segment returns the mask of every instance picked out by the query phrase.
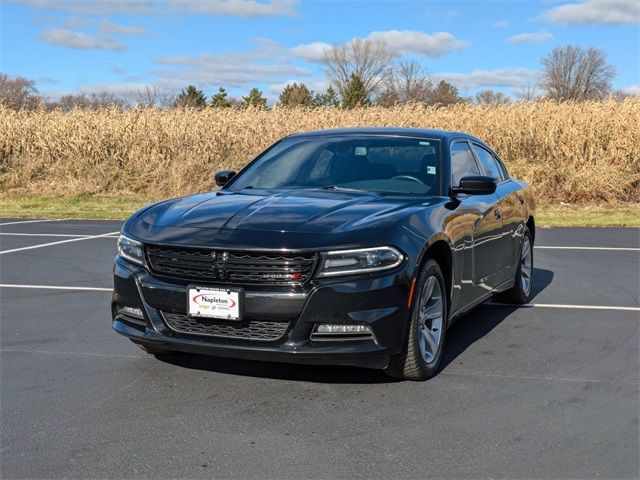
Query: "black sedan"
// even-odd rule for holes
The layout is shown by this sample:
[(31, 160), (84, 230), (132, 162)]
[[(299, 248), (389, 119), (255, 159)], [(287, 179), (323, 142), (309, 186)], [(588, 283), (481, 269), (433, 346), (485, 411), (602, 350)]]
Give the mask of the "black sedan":
[(238, 173), (226, 169), (214, 177), (221, 190), (158, 202), (137, 212), (123, 225), (114, 266), (113, 328), (153, 355), (177, 350), (225, 357), (312, 364), (351, 365), (384, 369), (392, 376), (417, 380), (429, 379), (438, 369), (448, 326), (463, 314), (496, 294), (503, 301), (519, 304), (528, 302), (531, 295), (535, 230), (533, 198), (529, 186), (511, 177), (498, 155), (484, 142), (466, 133), (398, 128), (321, 130), (288, 136), (267, 149)]

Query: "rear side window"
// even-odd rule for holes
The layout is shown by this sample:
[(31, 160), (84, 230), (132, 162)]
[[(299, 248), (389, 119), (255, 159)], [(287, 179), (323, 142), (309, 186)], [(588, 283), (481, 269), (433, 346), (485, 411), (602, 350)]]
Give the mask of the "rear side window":
[(451, 147), (451, 161), (452, 183), (453, 186), (458, 186), (461, 178), (470, 175), (482, 175), (468, 145), (466, 142), (456, 142)]
[(478, 158), (486, 175), (496, 178), (499, 181), (503, 180), (504, 178), (503, 172), (496, 160), (490, 152), (484, 148), (478, 145), (473, 144), (473, 149), (475, 153)]

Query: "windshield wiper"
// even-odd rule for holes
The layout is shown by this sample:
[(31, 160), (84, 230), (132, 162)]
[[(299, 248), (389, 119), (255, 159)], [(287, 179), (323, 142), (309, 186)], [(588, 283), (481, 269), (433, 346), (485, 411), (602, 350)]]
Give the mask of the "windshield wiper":
[(366, 190), (361, 189), (349, 188), (345, 187), (341, 187), (334, 185), (325, 185), (320, 187), (318, 187), (325, 190), (344, 191), (354, 191), (363, 192)]

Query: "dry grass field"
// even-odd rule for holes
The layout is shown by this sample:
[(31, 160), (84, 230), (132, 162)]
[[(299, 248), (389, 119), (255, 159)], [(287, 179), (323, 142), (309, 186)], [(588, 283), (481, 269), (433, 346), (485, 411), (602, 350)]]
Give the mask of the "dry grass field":
[(256, 154), (281, 137), (297, 131), (352, 126), (401, 126), (460, 130), (476, 135), (491, 144), (503, 158), (513, 175), (533, 184), (539, 204), (548, 205), (566, 202), (576, 205), (604, 204), (626, 206), (640, 203), (640, 98), (620, 102), (552, 103), (517, 103), (493, 106), (462, 104), (447, 108), (406, 105), (388, 109), (376, 107), (351, 110), (333, 109), (281, 109), (264, 110), (208, 109), (117, 109), (61, 111), (15, 111), (0, 106), (0, 190), (5, 198), (15, 195), (43, 195), (54, 196), (101, 195), (158, 197), (173, 196), (212, 189), (214, 171), (228, 167), (239, 169)]

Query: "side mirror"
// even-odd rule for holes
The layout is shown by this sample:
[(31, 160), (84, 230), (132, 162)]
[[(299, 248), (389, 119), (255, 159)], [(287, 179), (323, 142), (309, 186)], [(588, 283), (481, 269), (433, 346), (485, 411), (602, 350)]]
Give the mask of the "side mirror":
[(451, 187), (451, 192), (452, 196), (461, 193), (472, 195), (487, 195), (495, 193), (497, 186), (497, 178), (486, 176), (477, 176), (473, 175), (463, 177), (460, 181), (460, 185), (456, 187)]
[(216, 173), (215, 174), (215, 181), (216, 185), (222, 187), (228, 183), (236, 174), (236, 172), (231, 170), (223, 170)]

